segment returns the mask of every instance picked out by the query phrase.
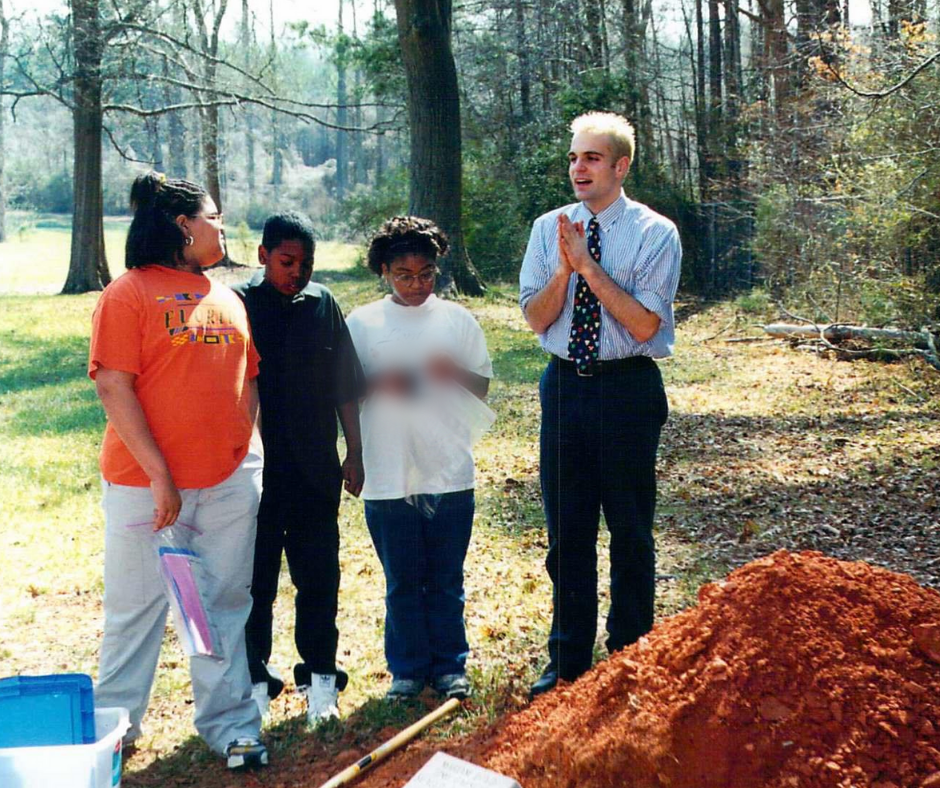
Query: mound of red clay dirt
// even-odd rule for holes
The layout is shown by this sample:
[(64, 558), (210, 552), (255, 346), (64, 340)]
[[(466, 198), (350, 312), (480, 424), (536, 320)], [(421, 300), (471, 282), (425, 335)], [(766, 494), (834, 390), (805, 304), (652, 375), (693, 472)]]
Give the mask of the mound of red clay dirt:
[[(815, 553), (777, 553), (737, 569), (723, 582), (702, 587), (697, 606), (660, 623), (646, 638), (599, 664), (576, 683), (560, 687), (473, 740), (446, 747), (453, 754), (515, 778), (525, 788), (862, 788), (940, 788), (940, 595), (901, 575), (860, 563), (838, 561)], [(365, 784), (372, 786), (401, 786), (429, 755), (424, 747), (380, 768)]]

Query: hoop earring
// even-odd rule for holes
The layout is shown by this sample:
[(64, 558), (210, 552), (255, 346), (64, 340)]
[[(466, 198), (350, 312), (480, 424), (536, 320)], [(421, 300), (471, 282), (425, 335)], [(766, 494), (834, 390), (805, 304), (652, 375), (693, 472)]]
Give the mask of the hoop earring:
[(187, 246), (192, 246), (194, 242), (194, 238), (191, 236), (187, 236), (185, 239), (184, 244)]

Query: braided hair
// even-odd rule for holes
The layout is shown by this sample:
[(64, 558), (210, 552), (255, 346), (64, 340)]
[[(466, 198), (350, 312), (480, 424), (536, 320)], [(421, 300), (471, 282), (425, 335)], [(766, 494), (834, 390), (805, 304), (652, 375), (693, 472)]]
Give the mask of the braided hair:
[(207, 191), (197, 184), (181, 179), (171, 179), (160, 173), (152, 171), (137, 176), (130, 190), (130, 204), (134, 214), (127, 236), (125, 250), (125, 266), (129, 269), (154, 264), (175, 267), (181, 259), (186, 239), (182, 229), (176, 224), (176, 217), (182, 215), (193, 217), (197, 215), (208, 195)]
[(449, 248), (449, 242), (443, 231), (430, 220), (413, 216), (395, 216), (385, 222), (371, 240), (367, 255), (368, 267), (378, 275), (382, 275), (382, 265), (389, 266), (396, 258), (411, 254), (423, 257), (433, 262), (446, 254)]

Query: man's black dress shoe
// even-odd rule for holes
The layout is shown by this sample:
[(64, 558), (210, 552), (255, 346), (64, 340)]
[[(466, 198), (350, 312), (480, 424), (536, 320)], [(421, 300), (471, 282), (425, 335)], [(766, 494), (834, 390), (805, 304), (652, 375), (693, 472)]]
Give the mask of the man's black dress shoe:
[(558, 670), (550, 663), (544, 670), (541, 676), (530, 688), (530, 700), (538, 696), (555, 688), (559, 679)]

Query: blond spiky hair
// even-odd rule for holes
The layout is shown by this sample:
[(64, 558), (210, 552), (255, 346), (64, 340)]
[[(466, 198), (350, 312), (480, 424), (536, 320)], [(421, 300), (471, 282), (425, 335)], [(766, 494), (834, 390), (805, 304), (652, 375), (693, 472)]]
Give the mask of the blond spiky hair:
[(627, 119), (615, 113), (594, 111), (583, 114), (574, 119), (570, 127), (572, 134), (577, 134), (583, 132), (598, 134), (603, 134), (609, 137), (615, 161), (625, 156), (633, 162), (635, 147), (635, 132), (633, 127)]

